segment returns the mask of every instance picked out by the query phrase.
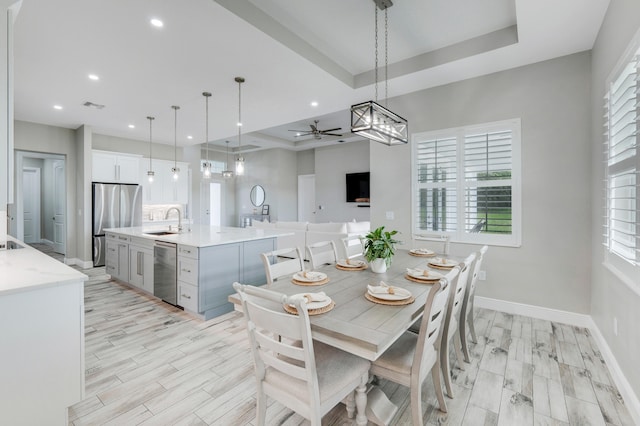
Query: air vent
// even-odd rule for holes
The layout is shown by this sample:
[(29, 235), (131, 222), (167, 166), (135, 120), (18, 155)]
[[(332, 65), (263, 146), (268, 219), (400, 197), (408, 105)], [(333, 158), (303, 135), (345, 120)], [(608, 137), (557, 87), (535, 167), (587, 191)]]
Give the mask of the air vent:
[(98, 104), (91, 102), (88, 101), (83, 104), (83, 105), (90, 108), (97, 109), (102, 109), (106, 106), (104, 105)]

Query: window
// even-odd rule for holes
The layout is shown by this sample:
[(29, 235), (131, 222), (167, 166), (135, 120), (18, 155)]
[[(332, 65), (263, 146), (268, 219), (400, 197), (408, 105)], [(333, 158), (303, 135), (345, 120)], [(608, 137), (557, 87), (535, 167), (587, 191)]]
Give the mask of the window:
[(619, 274), (624, 279), (634, 281), (633, 276), (637, 277), (640, 272), (639, 216), (640, 202), (638, 195), (638, 172), (640, 168), (640, 156), (638, 152), (638, 103), (640, 99), (638, 82), (640, 61), (638, 56), (640, 53), (635, 42), (635, 48), (631, 47), (608, 81), (604, 104), (605, 114), (604, 121), (605, 129), (604, 134), (605, 172), (606, 180), (604, 204), (605, 208), (604, 227), (605, 264)]
[[(211, 173), (213, 174), (218, 173), (216, 174), (221, 174), (224, 169), (225, 171), (225, 162), (221, 161), (209, 160), (211, 164)], [(201, 159), (200, 170), (202, 173), (204, 170), (204, 164), (206, 161), (205, 159)]]
[(417, 134), (413, 135), (413, 233), (446, 234), (451, 236), (452, 241), (513, 246), (520, 246), (520, 119)]

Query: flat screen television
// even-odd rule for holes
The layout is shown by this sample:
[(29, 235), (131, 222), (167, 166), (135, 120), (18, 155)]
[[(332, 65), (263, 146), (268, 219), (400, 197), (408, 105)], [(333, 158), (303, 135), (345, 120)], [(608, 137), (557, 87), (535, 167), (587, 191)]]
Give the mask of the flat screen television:
[(369, 184), (370, 172), (362, 172), (360, 173), (350, 173), (346, 174), (346, 202), (369, 202), (370, 192), (370, 186)]

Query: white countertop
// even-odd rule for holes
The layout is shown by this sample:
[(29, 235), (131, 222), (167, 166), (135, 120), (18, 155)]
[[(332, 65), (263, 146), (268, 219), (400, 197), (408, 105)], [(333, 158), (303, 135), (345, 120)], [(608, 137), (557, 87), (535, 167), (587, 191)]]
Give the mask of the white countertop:
[(11, 237), (7, 237), (9, 241), (13, 241), (25, 248), (0, 251), (0, 296), (42, 288), (81, 281), (85, 281), (89, 278), (80, 272), (66, 265)]
[(169, 242), (197, 247), (204, 247), (249, 241), (276, 237), (281, 236), (292, 235), (292, 232), (275, 229), (263, 229), (209, 226), (196, 224), (190, 226), (191, 230), (189, 233), (187, 224), (184, 230), (178, 234), (162, 235), (163, 236), (151, 235), (145, 233), (151, 231), (168, 230), (168, 226), (149, 226), (122, 228), (109, 228), (104, 231), (108, 232), (123, 235), (154, 240)]

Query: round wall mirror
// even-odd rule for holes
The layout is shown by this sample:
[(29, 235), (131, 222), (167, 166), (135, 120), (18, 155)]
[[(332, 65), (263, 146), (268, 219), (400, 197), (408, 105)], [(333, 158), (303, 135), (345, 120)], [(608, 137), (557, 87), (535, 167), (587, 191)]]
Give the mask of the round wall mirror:
[(257, 207), (261, 206), (264, 203), (265, 199), (265, 192), (263, 187), (259, 185), (255, 185), (251, 190), (250, 194), (250, 198), (253, 205)]

